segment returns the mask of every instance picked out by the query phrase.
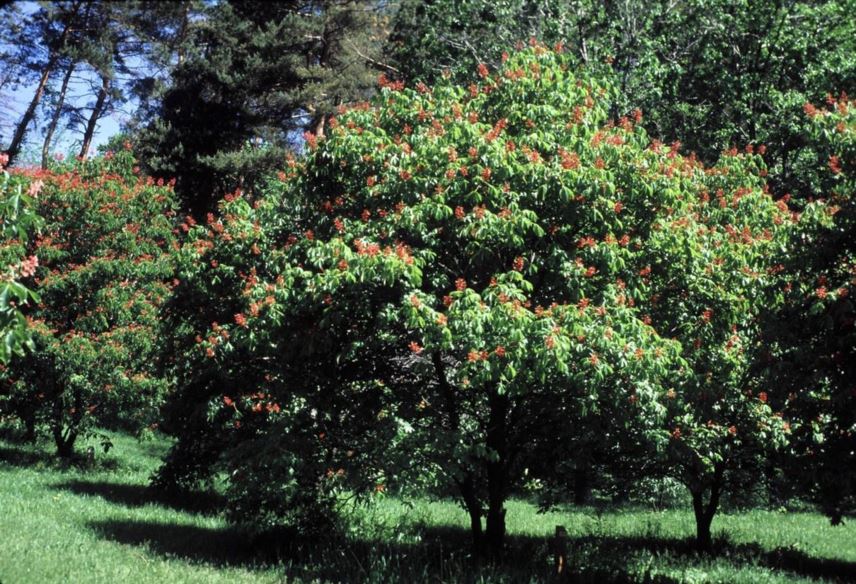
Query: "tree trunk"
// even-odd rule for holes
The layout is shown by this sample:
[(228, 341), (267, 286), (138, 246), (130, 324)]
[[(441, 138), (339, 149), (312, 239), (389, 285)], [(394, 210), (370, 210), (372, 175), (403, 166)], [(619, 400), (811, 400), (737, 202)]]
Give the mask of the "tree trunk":
[(97, 123), (103, 112), (104, 106), (110, 87), (110, 79), (105, 72), (102, 76), (102, 85), (99, 91), (96, 103), (88, 121), (84, 135), (83, 142), (79, 156), (84, 161), (87, 157)]
[[(74, 19), (72, 15), (65, 25), (57, 45), (58, 49), (53, 51), (41, 74), (35, 93), (28, 107), (18, 125), (7, 152), (9, 159), (7, 165), (11, 166), (20, 151), (28, 127), (35, 115), (36, 110), (43, 96), (47, 82), (60, 57), (60, 50), (64, 45)], [(73, 5), (71, 12), (75, 15), (80, 5), (79, 1)]]
[(24, 419), (25, 431), (24, 438), (25, 442), (32, 443), (36, 442), (37, 435), (36, 434), (36, 421), (35, 414), (33, 413), (28, 415)]
[(74, 454), (74, 445), (78, 435), (77, 432), (69, 428), (64, 433), (60, 425), (56, 425), (53, 430), (54, 439), (57, 447), (57, 454), (60, 458), (67, 459), (72, 458)]
[(47, 130), (42, 150), (42, 168), (47, 170), (48, 161), (50, 153), (50, 148), (53, 136), (59, 121), (70, 79), (77, 62), (71, 61), (64, 76), (61, 86), (56, 107)]
[(473, 547), (474, 556), (479, 557), (483, 543), (483, 536), (481, 518), (482, 515), (480, 502), (476, 494), (472, 475), (468, 474), (465, 480), (459, 482), (458, 484), (461, 495), (470, 518)]
[(699, 551), (706, 552), (710, 552), (712, 545), (711, 526), (713, 518), (717, 511), (721, 492), (724, 470), (722, 466), (715, 467), (713, 480), (709, 488), (710, 492), (710, 497), (707, 503), (704, 502), (704, 494), (707, 489), (703, 487), (696, 490), (691, 491), (692, 495), (693, 507), (696, 523), (696, 545)]
[(578, 506), (585, 505), (588, 501), (591, 491), (590, 470), (590, 466), (587, 455), (583, 455), (578, 461), (574, 476), (574, 504)]
[(19, 154), (28, 127), (34, 117), (36, 109), (40, 102), (49, 77), (55, 65), (57, 59), (54, 57), (49, 60), (42, 73), (35, 93), (28, 107), (18, 125), (12, 139), (7, 152), (8, 156), (8, 164), (10, 167)]
[(507, 497), (508, 449), (507, 441), (509, 401), (506, 395), (501, 395), (494, 390), (491, 394), (489, 400), (489, 415), (486, 444), (496, 457), (487, 462), (488, 493), (488, 507), (486, 519), (485, 542), (489, 556), (495, 560), (501, 558), (503, 550), (506, 528), (504, 503)]

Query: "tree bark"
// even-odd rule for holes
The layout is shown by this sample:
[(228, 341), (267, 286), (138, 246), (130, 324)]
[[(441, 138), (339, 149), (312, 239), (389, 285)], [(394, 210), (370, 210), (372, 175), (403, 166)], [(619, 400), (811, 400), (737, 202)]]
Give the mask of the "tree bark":
[(50, 147), (54, 133), (58, 124), (71, 76), (76, 66), (76, 62), (72, 61), (69, 65), (64, 76), (61, 86), (56, 107), (47, 130), (42, 150), (42, 168), (47, 170), (48, 161), (50, 153)]
[(97, 123), (103, 112), (105, 103), (110, 87), (110, 79), (106, 73), (102, 73), (102, 84), (97, 97), (96, 103), (88, 121), (84, 135), (83, 142), (79, 156), (84, 161), (87, 157)]
[(55, 441), (57, 448), (57, 454), (60, 458), (69, 459), (73, 457), (74, 453), (74, 445), (78, 434), (70, 429), (63, 433), (61, 426), (56, 426), (53, 432)]
[(710, 497), (706, 504), (704, 501), (704, 494), (707, 489), (701, 488), (691, 491), (694, 512), (696, 523), (696, 545), (699, 551), (706, 552), (710, 552), (712, 545), (711, 526), (713, 518), (717, 511), (721, 493), (724, 470), (722, 466), (719, 465), (715, 467), (713, 480), (709, 488), (710, 492)]
[(588, 501), (591, 492), (590, 465), (587, 454), (582, 454), (578, 460), (574, 476), (574, 504), (578, 506), (585, 505)]
[(489, 555), (495, 560), (501, 558), (506, 530), (504, 502), (507, 496), (508, 451), (507, 436), (508, 432), (507, 419), (509, 408), (509, 401), (507, 396), (499, 394), (494, 388), (489, 398), (489, 413), (486, 445), (496, 456), (487, 463), (488, 495), (488, 506), (486, 518), (485, 542)]
[(473, 478), (471, 474), (467, 474), (466, 478), (458, 483), (459, 489), (466, 508), (470, 518), (471, 528), (471, 532), (474, 554), (476, 556), (480, 555), (483, 543), (483, 536), (481, 518), (482, 512), (480, 502), (476, 493)]
[(25, 442), (32, 443), (36, 442), (37, 435), (36, 434), (36, 419), (34, 413), (25, 417), (24, 418), (25, 431), (24, 440)]
[(60, 52), (68, 37), (74, 17), (79, 9), (80, 1), (73, 5), (69, 19), (66, 23), (57, 45), (57, 49), (53, 51), (41, 74), (35, 93), (28, 107), (18, 125), (7, 152), (9, 159), (7, 165), (11, 166), (20, 151), (28, 127), (35, 115), (36, 110), (43, 96), (48, 80), (60, 57)]

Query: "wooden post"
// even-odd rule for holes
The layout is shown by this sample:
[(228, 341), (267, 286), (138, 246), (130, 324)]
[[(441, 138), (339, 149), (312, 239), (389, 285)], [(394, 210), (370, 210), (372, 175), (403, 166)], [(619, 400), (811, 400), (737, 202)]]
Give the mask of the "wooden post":
[(555, 569), (558, 576), (566, 573), (567, 568), (567, 543), (568, 537), (566, 528), (558, 524), (555, 528), (555, 534), (551, 542), (551, 547), (553, 552)]

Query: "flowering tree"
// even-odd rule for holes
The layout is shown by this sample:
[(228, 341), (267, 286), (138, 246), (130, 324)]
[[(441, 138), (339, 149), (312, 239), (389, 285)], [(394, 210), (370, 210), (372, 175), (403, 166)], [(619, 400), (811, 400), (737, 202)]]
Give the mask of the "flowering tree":
[[(381, 77), (382, 93), (373, 104), (353, 107), (331, 121), (325, 139), (306, 134), (308, 156), (290, 164), (256, 205), (231, 196), (205, 226), (185, 223), (190, 239), (183, 249), (172, 347), (180, 379), (172, 423), (180, 438), (160, 476), (161, 482), (195, 481), (226, 465), (235, 506), (269, 517), (278, 492), (299, 492), (298, 484), (376, 486), (407, 477), (406, 461), (455, 487), (470, 516), (475, 546), (499, 554), (505, 535), (505, 500), (534, 471), (555, 482), (562, 460), (549, 465), (537, 458), (591, 428), (610, 428), (599, 439), (675, 447), (677, 457), (694, 467), (702, 494), (717, 471), (698, 459), (702, 446), (729, 442), (738, 423), (746, 434), (758, 432), (741, 418), (761, 415), (730, 372), (744, 356), (734, 339), (763, 302), (765, 254), (778, 246), (792, 216), (761, 189), (759, 157), (733, 155), (713, 170), (649, 140), (637, 124), (642, 114), (607, 123), (610, 87), (574, 69), (561, 50), (536, 46), (508, 57), (498, 74), (479, 66), (479, 81), (465, 88), (447, 84), (409, 88)], [(705, 392), (714, 377), (727, 388), (728, 411), (710, 425), (691, 394)], [(251, 476), (265, 472), (264, 486)]]
[(97, 424), (139, 429), (152, 421), (165, 390), (165, 383), (155, 375), (153, 360), (160, 305), (169, 290), (172, 271), (170, 256), (174, 239), (172, 220), (173, 196), (170, 189), (133, 175), (131, 152), (123, 151), (84, 163), (72, 162), (54, 171), (19, 171), (35, 185), (41, 185), (36, 207), (44, 222), (37, 237), (26, 243), (24, 255), (38, 258), (25, 281), (38, 291), (41, 300), (27, 312), (35, 350), (14, 359), (3, 373), (3, 406), (22, 418), (32, 432), (42, 422), (50, 428), (60, 456), (72, 456), (76, 438)]
[(856, 368), (856, 310), (853, 303), (856, 281), (856, 171), (856, 109), (852, 100), (844, 94), (837, 98), (830, 96), (825, 108), (806, 103), (805, 112), (812, 126), (807, 150), (817, 155), (813, 168), (815, 191), (808, 196), (821, 196), (826, 200), (827, 220), (801, 241), (800, 252), (795, 254), (787, 270), (794, 282), (789, 288), (788, 300), (770, 337), (770, 350), (765, 360), (777, 388), (775, 399), (794, 421), (793, 473), (835, 524), (840, 523), (844, 515), (853, 514), (856, 507), (856, 413)]
[(766, 172), (759, 156), (749, 147), (747, 153), (725, 152), (717, 167), (701, 171), (696, 188), (688, 192), (685, 212), (656, 227), (649, 243), (657, 250), (649, 271), (650, 287), (645, 291), (643, 302), (659, 332), (681, 341), (688, 376), (674, 392), (667, 393), (671, 436), (667, 452), (666, 472), (686, 484), (692, 496), (697, 528), (697, 545), (707, 550), (711, 543), (710, 526), (724, 491), (739, 486), (741, 472), (751, 468), (756, 483), (758, 466), (765, 457), (786, 444), (789, 425), (771, 406), (768, 389), (759, 384), (754, 365), (761, 346), (762, 317), (782, 303), (786, 277), (783, 264), (795, 242), (794, 234), (823, 212), (813, 207), (804, 219), (789, 210), (786, 200), (773, 201), (763, 181)]

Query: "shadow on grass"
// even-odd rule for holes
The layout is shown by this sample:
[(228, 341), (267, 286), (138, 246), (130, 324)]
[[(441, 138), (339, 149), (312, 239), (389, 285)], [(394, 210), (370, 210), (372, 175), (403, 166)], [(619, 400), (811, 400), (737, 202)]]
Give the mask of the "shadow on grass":
[(52, 466), (59, 466), (56, 456), (43, 451), (43, 450), (27, 445), (14, 446), (0, 445), (0, 465), (4, 465), (17, 467)]
[(589, 536), (573, 540), (575, 546), (593, 546), (616, 550), (644, 550), (657, 554), (669, 553), (678, 557), (694, 558), (699, 560), (723, 558), (736, 565), (757, 563), (776, 570), (791, 572), (808, 578), (837, 580), (844, 582), (856, 582), (856, 562), (826, 558), (819, 558), (798, 550), (789, 548), (779, 548), (769, 551), (756, 544), (737, 544), (729, 542), (726, 537), (715, 540), (711, 555), (700, 555), (696, 548), (694, 539), (690, 538), (685, 539), (658, 537), (631, 537)]
[[(128, 545), (140, 545), (157, 554), (220, 566), (240, 566), (253, 569), (278, 565), (291, 577), (313, 581), (362, 582), (492, 581), (513, 582), (611, 583), (642, 582), (670, 584), (678, 580), (632, 563), (633, 552), (643, 550), (659, 555), (674, 555), (688, 565), (705, 565), (712, 559), (721, 558), (736, 565), (758, 565), (811, 578), (823, 578), (845, 582), (856, 581), (856, 563), (815, 557), (796, 550), (786, 549), (767, 551), (754, 544), (732, 544), (720, 539), (712, 556), (698, 555), (691, 540), (654, 537), (586, 537), (569, 540), (568, 572), (560, 578), (553, 573), (547, 538), (513, 535), (508, 538), (508, 551), (499, 565), (479, 565), (470, 554), (470, 534), (466, 529), (450, 526), (416, 526), (413, 535), (419, 543), (395, 541), (391, 538), (308, 540), (286, 530), (254, 536), (237, 528), (212, 528), (166, 523), (131, 521), (94, 522), (89, 526), (104, 538)], [(117, 494), (113, 496), (138, 501), (134, 493)]]
[(262, 569), (276, 565), (285, 572), (286, 582), (291, 579), (328, 582), (433, 582), (437, 581), (526, 583), (533, 582), (579, 583), (606, 583), (649, 582), (653, 584), (672, 584), (678, 581), (667, 577), (632, 574), (619, 562), (576, 569), (559, 577), (555, 575), (547, 553), (547, 539), (527, 536), (510, 536), (507, 556), (497, 565), (476, 563), (469, 552), (470, 535), (467, 530), (449, 526), (418, 528), (421, 541), (412, 543), (367, 539), (357, 541), (334, 538), (322, 541), (305, 539), (284, 530), (253, 536), (236, 528), (216, 529), (194, 526), (132, 521), (105, 521), (91, 523), (90, 527), (104, 538), (124, 544), (144, 546), (153, 553), (221, 566), (238, 566)]
[(168, 496), (144, 485), (104, 481), (72, 480), (52, 485), (54, 489), (68, 491), (75, 494), (85, 496), (96, 496), (115, 504), (130, 507), (138, 507), (150, 504), (156, 504), (176, 510), (185, 512), (209, 515), (216, 514), (223, 505), (222, 497), (214, 493), (202, 492), (179, 498)]
[(64, 469), (74, 468), (83, 470), (100, 471), (116, 471), (120, 466), (120, 461), (114, 457), (96, 456), (90, 456), (85, 451), (77, 452), (70, 458), (59, 458), (52, 447), (42, 443), (35, 443), (22, 440), (18, 441), (1, 438), (7, 442), (0, 445), (0, 465), (4, 465), (23, 468), (41, 468)]

